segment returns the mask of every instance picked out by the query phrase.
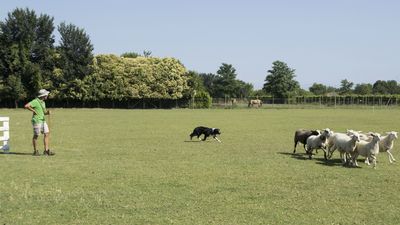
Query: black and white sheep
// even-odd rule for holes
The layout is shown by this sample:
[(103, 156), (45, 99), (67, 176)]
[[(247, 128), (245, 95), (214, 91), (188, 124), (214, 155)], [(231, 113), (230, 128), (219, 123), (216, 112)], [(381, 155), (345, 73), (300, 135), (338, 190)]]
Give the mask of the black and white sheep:
[(305, 149), (311, 160), (312, 155), (312, 151), (315, 150), (322, 149), (324, 152), (324, 158), (327, 159), (326, 145), (327, 141), (331, 134), (331, 132), (329, 128), (325, 128), (322, 133), (318, 135), (312, 135), (307, 138), (306, 145)]
[(296, 149), (298, 142), (302, 143), (305, 150), (306, 148), (306, 144), (307, 138), (311, 136), (312, 135), (318, 135), (321, 133), (317, 130), (313, 130), (299, 129), (295, 131), (294, 140), (294, 149), (293, 153), (296, 153)]

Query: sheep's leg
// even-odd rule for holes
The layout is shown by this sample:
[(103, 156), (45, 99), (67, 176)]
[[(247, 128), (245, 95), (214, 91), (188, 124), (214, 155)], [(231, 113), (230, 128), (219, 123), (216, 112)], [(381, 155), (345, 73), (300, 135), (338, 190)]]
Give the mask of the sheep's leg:
[(344, 164), (347, 164), (347, 156), (345, 152), (341, 152), (341, 157)]
[(352, 166), (352, 161), (350, 153), (346, 152), (345, 153), (346, 163), (348, 166)]
[(308, 151), (309, 157), (309, 159), (312, 159), (312, 153), (313, 149), (311, 149)]
[(357, 160), (359, 153), (358, 152), (354, 152), (352, 156), (352, 164), (356, 167), (358, 167), (358, 163)]
[(295, 141), (294, 145), (294, 149), (293, 153), (297, 153), (296, 152), (297, 143), (299, 142)]
[(337, 148), (333, 145), (334, 146), (329, 146), (328, 149), (328, 157), (326, 158), (330, 159), (332, 157), (333, 153), (336, 149)]
[(389, 156), (389, 162), (392, 163), (396, 161), (393, 156), (391, 152), (390, 151), (389, 149), (387, 152)]
[(375, 155), (371, 155), (373, 166), (374, 169), (376, 169), (376, 163), (377, 165), (376, 160), (376, 156)]
[(342, 152), (340, 152), (340, 157), (342, 161), (342, 162), (344, 166), (346, 164), (346, 160), (344, 156), (344, 153)]
[(313, 158), (312, 157), (312, 153), (313, 149), (311, 147), (309, 150), (307, 145), (305, 145), (305, 151), (307, 152), (305, 153), (309, 155), (309, 159)]
[(326, 146), (321, 148), (323, 150), (324, 154), (324, 159), (327, 160), (328, 159), (327, 156)]
[(369, 158), (369, 157), (368, 155), (365, 159), (364, 163), (368, 165), (370, 165)]
[(346, 155), (346, 160), (350, 162), (351, 160), (351, 154), (347, 152), (346, 151), (345, 157)]

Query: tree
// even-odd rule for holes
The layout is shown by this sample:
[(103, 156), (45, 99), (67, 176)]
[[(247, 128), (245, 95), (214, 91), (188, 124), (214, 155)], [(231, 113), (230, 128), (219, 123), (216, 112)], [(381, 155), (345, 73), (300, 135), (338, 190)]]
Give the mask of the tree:
[(259, 97), (264, 96), (266, 95), (265, 90), (261, 89), (257, 89), (259, 90), (254, 90), (249, 94), (252, 96)]
[(388, 80), (386, 83), (386, 85), (388, 93), (393, 95), (396, 94), (400, 94), (400, 87), (397, 83), (397, 81), (393, 80)]
[(236, 71), (234, 67), (230, 64), (222, 63), (217, 72), (217, 75), (211, 73), (205, 74), (203, 73), (199, 75), (203, 81), (203, 84), (206, 91), (213, 97), (219, 98), (230, 97), (236, 98), (249, 96), (253, 90), (253, 85), (240, 80), (236, 79)]
[(126, 58), (135, 58), (141, 56), (139, 53), (133, 52), (128, 52), (121, 54), (121, 57)]
[(298, 95), (301, 96), (310, 96), (315, 95), (315, 94), (309, 91), (299, 88), (299, 90), (297, 92)]
[(7, 79), (5, 85), (4, 93), (0, 93), (5, 97), (14, 100), (14, 105), (16, 109), (18, 106), (18, 101), (26, 98), (26, 92), (21, 81), (21, 78), (17, 75), (9, 75)]
[(373, 93), (376, 94), (388, 94), (387, 85), (386, 81), (378, 80), (373, 84)]
[(325, 85), (317, 83), (313, 83), (313, 84), (309, 89), (309, 91), (316, 95), (323, 95), (327, 93), (327, 87)]
[(232, 97), (237, 97), (235, 94), (235, 89), (237, 88), (236, 77), (236, 69), (230, 64), (222, 63), (222, 64), (217, 72), (218, 77), (216, 83), (217, 95), (216, 97), (223, 97), (227, 96)]
[(143, 56), (147, 58), (150, 57), (151, 57), (152, 52), (150, 51), (148, 51), (144, 50), (143, 52)]
[(79, 28), (72, 24), (61, 23), (58, 27), (58, 30), (61, 36), (60, 46), (57, 49), (60, 56), (58, 62), (58, 66), (62, 71), (62, 76), (55, 81), (56, 85), (60, 90), (62, 97), (73, 99), (78, 99), (82, 96), (74, 91), (81, 89), (75, 85), (78, 85), (87, 76), (92, 73), (93, 53), (93, 47), (88, 36), (84, 30)]
[(236, 83), (237, 83), (237, 87), (235, 92), (235, 96), (233, 97), (245, 98), (249, 96), (253, 93), (253, 89), (254, 89), (253, 85), (240, 80), (237, 80)]
[(336, 93), (337, 91), (337, 89), (336, 88), (331, 86), (327, 86), (327, 93)]
[[(18, 93), (27, 93), (29, 97), (35, 96), (38, 90), (43, 87), (48, 80), (54, 68), (54, 62), (53, 58), (54, 52), (54, 37), (52, 33), (54, 29), (53, 18), (42, 13), (39, 18), (33, 10), (16, 8), (12, 13), (8, 13), (8, 17), (5, 22), (0, 22), (0, 40), (1, 44), (0, 57), (0, 80), (8, 84), (16, 82), (21, 85), (18, 89), (22, 90)], [(7, 96), (13, 96), (14, 101), (22, 97), (20, 95), (17, 99), (14, 93)], [(11, 75), (13, 82), (6, 82)], [(13, 86), (5, 89), (9, 90), (13, 90)]]
[(188, 93), (184, 94), (187, 96), (191, 96), (192, 97), (195, 92), (199, 93), (201, 91), (206, 91), (205, 87), (204, 86), (202, 77), (196, 72), (194, 71), (188, 71), (186, 74), (187, 78), (188, 78), (187, 82), (188, 86), (190, 89), (188, 89)]
[(367, 83), (363, 83), (361, 84), (357, 84), (354, 89), (354, 93), (360, 95), (367, 95), (372, 94), (372, 85)]
[(40, 71), (41, 75), (42, 85), (40, 86), (45, 86), (45, 88), (50, 88), (51, 84), (49, 84), (53, 71), (55, 67), (55, 52), (54, 43), (55, 41), (53, 33), (55, 26), (54, 28), (53, 18), (47, 15), (41, 15), (37, 20), (36, 38), (33, 47), (31, 57), (31, 62), (39, 66)]
[(275, 61), (273, 64), (272, 69), (267, 71), (270, 73), (266, 76), (264, 85), (263, 89), (268, 93), (269, 93), (275, 97), (279, 98), (283, 98), (287, 97), (292, 94), (296, 94), (300, 87), (299, 83), (295, 80), (294, 81), (295, 75), (295, 70), (288, 67), (286, 63), (279, 61)]
[(86, 77), (82, 85), (83, 98), (89, 100), (119, 100), (125, 100), (143, 98), (172, 99), (178, 99), (183, 97), (184, 93), (188, 93), (187, 70), (178, 60), (171, 58), (159, 58), (153, 57), (147, 58), (143, 57), (133, 58), (123, 58), (113, 55), (96, 55), (94, 62), (94, 72)]
[(353, 82), (351, 82), (346, 79), (345, 79), (341, 81), (341, 85), (339, 89), (339, 93), (342, 95), (349, 94), (351, 94), (353, 85), (354, 85)]
[(378, 80), (373, 84), (372, 91), (375, 94), (400, 94), (400, 87), (397, 82), (398, 81), (392, 80), (385, 81), (379, 80)]
[(199, 75), (203, 81), (203, 84), (206, 90), (212, 97), (216, 97), (217, 95), (217, 81), (218, 77), (215, 74), (211, 73), (201, 73)]

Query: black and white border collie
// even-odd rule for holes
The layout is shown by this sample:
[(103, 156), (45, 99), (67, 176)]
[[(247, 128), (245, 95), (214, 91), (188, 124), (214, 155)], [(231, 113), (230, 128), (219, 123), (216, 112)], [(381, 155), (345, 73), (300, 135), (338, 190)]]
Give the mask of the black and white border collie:
[[(204, 141), (208, 138), (207, 137), (211, 136), (216, 140), (219, 142), (222, 142), (216, 136), (221, 134), (220, 129), (216, 128), (210, 128), (202, 126), (198, 126), (200, 127), (196, 127), (190, 135), (190, 139), (192, 140), (192, 137), (197, 136), (198, 139)], [(202, 139), (200, 139), (201, 134), (202, 135), (204, 135), (204, 138)]]

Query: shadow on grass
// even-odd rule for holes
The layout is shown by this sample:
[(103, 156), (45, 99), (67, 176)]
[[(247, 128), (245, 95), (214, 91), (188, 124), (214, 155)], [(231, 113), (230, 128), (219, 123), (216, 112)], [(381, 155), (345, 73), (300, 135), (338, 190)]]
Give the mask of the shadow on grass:
[(215, 143), (213, 142), (217, 143), (219, 142), (212, 140), (201, 141), (203, 140), (186, 140), (183, 142), (190, 143)]
[(341, 159), (330, 159), (326, 160), (322, 158), (315, 158), (316, 162), (317, 160), (316, 164), (318, 164), (326, 166), (338, 166), (343, 167), (343, 165)]
[[(337, 166), (349, 168), (362, 168), (360, 167), (355, 167), (347, 165), (343, 165), (341, 159), (330, 159), (326, 160), (323, 158), (313, 158), (310, 160), (315, 160), (317, 164), (325, 166), (331, 166), (329, 167), (336, 166)], [(309, 160), (309, 158), (308, 154), (304, 153), (300, 153), (282, 152), (278, 152), (278, 154), (292, 156), (290, 157), (299, 160)], [(359, 159), (358, 161), (360, 161)], [(313, 155), (314, 157), (314, 154)]]
[[(348, 164), (343, 165), (342, 160), (337, 158), (335, 159), (331, 159), (327, 160), (319, 158), (320, 159), (316, 159), (317, 161), (316, 163), (321, 165), (328, 166), (338, 166), (353, 169), (359, 169), (362, 167), (358, 166), (352, 166), (347, 163)], [(360, 162), (360, 160), (357, 160), (357, 162)]]
[(309, 156), (305, 153), (299, 153), (283, 152), (278, 152), (278, 154), (286, 155), (288, 156), (292, 156), (290, 157), (296, 159), (301, 160), (305, 160), (309, 159)]
[(24, 156), (27, 155), (32, 156), (32, 153), (20, 152), (0, 152), (0, 154), (9, 155), (20, 155)]
[(195, 140), (186, 140), (183, 142), (190, 143), (200, 143), (205, 141)]

